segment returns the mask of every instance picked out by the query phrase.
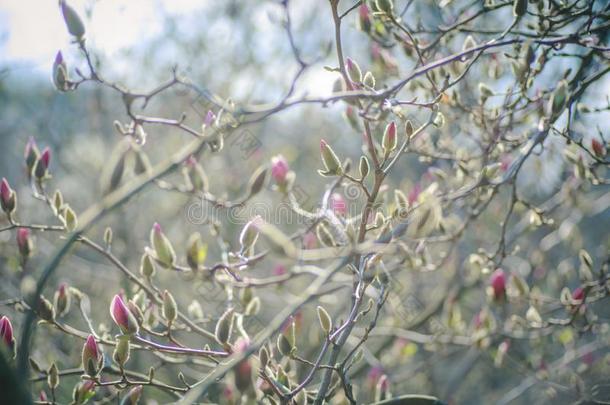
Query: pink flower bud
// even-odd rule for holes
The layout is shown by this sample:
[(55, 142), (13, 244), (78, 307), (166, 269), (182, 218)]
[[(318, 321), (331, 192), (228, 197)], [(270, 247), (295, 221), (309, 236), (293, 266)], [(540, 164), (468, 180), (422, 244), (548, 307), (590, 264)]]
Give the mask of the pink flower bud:
[(396, 125), (395, 121), (391, 121), (387, 128), (388, 136), (393, 139), (395, 139), (396, 135)]
[(604, 156), (606, 154), (606, 150), (604, 146), (600, 141), (596, 139), (592, 139), (591, 142), (591, 146), (593, 151), (596, 156), (600, 158)]
[(28, 228), (19, 228), (17, 231), (17, 243), (20, 254), (24, 257), (29, 257), (32, 249), (32, 243), (30, 237), (30, 232)]
[(347, 204), (345, 200), (342, 195), (337, 193), (333, 193), (330, 197), (329, 203), (330, 205), (331, 210), (337, 215), (341, 216), (345, 216), (347, 212)]
[(382, 140), (382, 145), (385, 152), (387, 153), (391, 152), (395, 150), (397, 146), (396, 129), (397, 131), (396, 124), (393, 120), (387, 126), (384, 133)]
[(321, 139), (320, 142), (320, 147), (321, 151), (325, 151), (323, 150), (328, 147), (328, 146), (327, 142), (323, 139)]
[(389, 380), (386, 374), (384, 374), (379, 378), (378, 385), (379, 387), (382, 392), (386, 392), (389, 388)]
[(46, 170), (48, 170), (50, 164), (51, 154), (49, 147), (46, 147), (43, 151), (40, 158), (40, 162), (43, 164), (43, 168)]
[(16, 198), (14, 190), (12, 190), (6, 178), (2, 178), (0, 185), (0, 201), (3, 211), (10, 215), (15, 210), (16, 202)]
[(500, 162), (501, 164), (500, 168), (502, 172), (506, 172), (510, 166), (510, 165), (512, 161), (510, 155), (506, 154), (507, 155), (503, 155)]
[[(252, 366), (249, 360), (247, 358), (236, 365), (235, 370), (235, 384), (238, 389), (242, 392), (247, 391), (252, 384)], [(236, 341), (233, 349), (235, 353), (242, 353), (246, 351), (250, 345), (249, 340), (241, 338)]]
[(136, 385), (128, 391), (123, 400), (121, 403), (123, 405), (136, 405), (139, 403), (143, 388), (142, 385)]
[(577, 287), (572, 293), (572, 298), (576, 301), (580, 301), (584, 299), (584, 289), (581, 287)]
[(282, 275), (286, 274), (286, 270), (285, 266), (281, 264), (277, 264), (273, 269), (273, 275), (278, 276), (282, 276)]
[(94, 377), (99, 373), (100, 367), (101, 354), (99, 350), (98, 345), (93, 335), (89, 335), (83, 347), (82, 356), (82, 362), (84, 371), (90, 376)]
[(302, 241), (304, 249), (314, 249), (317, 245), (317, 237), (315, 233), (311, 231), (308, 231), (303, 237), (303, 241)]
[(491, 275), (490, 280), (490, 284), (493, 290), (493, 295), (496, 300), (503, 298), (506, 290), (506, 279), (505, 272), (501, 269), (496, 269)]
[(92, 380), (86, 380), (79, 383), (75, 388), (74, 393), (74, 397), (75, 403), (80, 404), (84, 403), (89, 397), (91, 392), (95, 389), (95, 382)]
[(123, 334), (133, 334), (138, 332), (139, 328), (136, 320), (134, 316), (129, 310), (122, 299), (119, 295), (115, 295), (112, 301), (110, 308), (110, 314), (114, 321), (119, 327)]
[(28, 178), (30, 178), (32, 174), (32, 170), (40, 154), (37, 146), (35, 141), (33, 137), (30, 137), (25, 147), (24, 152), (24, 158), (26, 165)]
[(153, 225), (153, 230), (157, 235), (161, 235), (162, 233), (162, 228), (160, 224), (156, 222)]
[(86, 340), (84, 347), (84, 351), (88, 353), (87, 354), (96, 359), (99, 357), (99, 352), (97, 343), (93, 335), (89, 335)]
[[(28, 141), (24, 149), (24, 159), (25, 157), (26, 161), (33, 152), (38, 152), (37, 144), (36, 143), (34, 137), (29, 137)], [(58, 58), (61, 59), (61, 52), (58, 53)], [(57, 62), (57, 57), (56, 60)]]
[(408, 196), (408, 201), (409, 205), (413, 205), (418, 199), (422, 189), (421, 185), (418, 183), (414, 185), (414, 186), (409, 192), (407, 198)]
[(232, 403), (234, 399), (234, 393), (232, 388), (227, 384), (224, 388), (223, 391), (223, 395), (226, 401), (227, 401), (230, 403)]
[[(55, 58), (54, 63), (58, 65), (63, 63), (64, 61), (63, 56), (61, 51), (60, 49), (57, 53)], [(29, 139), (32, 140), (32, 138)]]
[(151, 232), (150, 237), (151, 244), (155, 251), (156, 257), (158, 261), (163, 267), (167, 268), (171, 268), (174, 264), (176, 259), (176, 255), (174, 250), (169, 240), (163, 233), (161, 226), (160, 226), (156, 221), (153, 225)]
[(290, 169), (288, 164), (285, 158), (281, 154), (276, 156), (272, 157), (271, 161), (272, 165), (271, 170), (271, 174), (273, 178), (278, 184), (282, 184), (286, 181), (286, 177)]
[(191, 155), (186, 159), (185, 164), (188, 167), (194, 167), (197, 163), (197, 162), (196, 158), (192, 155)]
[(69, 312), (70, 306), (71, 301), (70, 296), (68, 293), (68, 286), (66, 283), (62, 283), (58, 288), (55, 294), (54, 299), (54, 305), (58, 316), (62, 316)]
[(366, 3), (364, 2), (360, 5), (359, 10), (359, 19), (360, 29), (365, 32), (369, 32), (371, 29), (371, 22), (370, 11)]
[(2, 179), (2, 183), (0, 183), (0, 197), (2, 197), (2, 204), (8, 204), (10, 199), (13, 192), (10, 185), (9, 185), (7, 180), (3, 177)]
[(0, 338), (3, 343), (12, 351), (14, 350), (14, 343), (13, 328), (11, 323), (8, 317), (4, 316), (0, 320)]
[(216, 115), (210, 110), (209, 110), (206, 115), (206, 116), (204, 120), (204, 125), (207, 127), (211, 126), (216, 119)]
[(383, 369), (379, 366), (375, 366), (371, 368), (370, 368), (368, 373), (367, 374), (367, 382), (372, 385), (375, 385), (379, 379), (383, 374)]
[(41, 390), (39, 394), (39, 401), (42, 402), (47, 402), (48, 400), (48, 398), (45, 391), (43, 390)]

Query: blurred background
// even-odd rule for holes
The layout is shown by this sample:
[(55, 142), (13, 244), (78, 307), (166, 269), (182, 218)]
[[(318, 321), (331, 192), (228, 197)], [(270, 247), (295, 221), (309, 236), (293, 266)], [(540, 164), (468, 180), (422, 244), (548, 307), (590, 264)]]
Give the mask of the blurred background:
[[(283, 25), (284, 11), (280, 4), (271, 1), (123, 0), (72, 0), (87, 26), (87, 43), (99, 72), (108, 80), (136, 91), (149, 91), (170, 78), (174, 67), (199, 87), (240, 103), (274, 103), (286, 92), (297, 69)], [(54, 87), (50, 75), (55, 54), (61, 49), (69, 69), (87, 70), (85, 61), (67, 33), (55, 0), (1, 0), (0, 13), (0, 177), (6, 177), (19, 195), (19, 219), (26, 223), (53, 224), (57, 222), (43, 204), (29, 196), (29, 187), (23, 165), (23, 150), (29, 137), (52, 150), (50, 193), (58, 188), (78, 214), (100, 199), (111, 168), (109, 162), (121, 138), (113, 126), (114, 121), (128, 122), (119, 93), (87, 82), (74, 92), (60, 93)], [(548, 336), (513, 344), (509, 358), (502, 366), (493, 365), (497, 346), (484, 349), (421, 342), (407, 337), (371, 336), (362, 366), (353, 375), (367, 401), (381, 372), (389, 374), (393, 393), (434, 394), (453, 403), (493, 403), (556, 359), (566, 350), (608, 337), (608, 310), (602, 308), (596, 333), (561, 328)], [(300, 200), (305, 207), (317, 207), (328, 180), (318, 176), (320, 138), (326, 139), (340, 155), (356, 161), (361, 153), (361, 135), (344, 120), (345, 104), (333, 103), (324, 106), (304, 103), (231, 135), (222, 154), (205, 154), (202, 163), (211, 180), (211, 191), (229, 199), (242, 195), (249, 175), (273, 156), (283, 153), (296, 173)], [(610, 247), (610, 194), (607, 186), (588, 186), (554, 211), (555, 224), (517, 235), (522, 250), (507, 258), (505, 265), (556, 299), (562, 286), (577, 287), (578, 250), (585, 247), (599, 263)], [(451, 305), (437, 305), (434, 317), (416, 327), (424, 335), (443, 329), (466, 331), (486, 299), (481, 286), (490, 269), (470, 269), (469, 255), (497, 240), (498, 224), (505, 214), (508, 190), (490, 206), (437, 271), (418, 272), (407, 264), (396, 280), (397, 287), (385, 311), (381, 326), (406, 328), (437, 302), (443, 303), (453, 282), (468, 284), (468, 290), (461, 296), (463, 320), (450, 320)], [(152, 187), (109, 216), (90, 232), (91, 239), (101, 240), (105, 228), (111, 225), (114, 235), (113, 251), (132, 271), (137, 271), (153, 222), (160, 222), (183, 262), (188, 235), (200, 231), (209, 246), (207, 265), (221, 259), (216, 237), (194, 212), (210, 213), (209, 207), (193, 198)], [(323, 68), (336, 65), (332, 21), (326, 0), (289, 1), (296, 45), (306, 61), (318, 60), (297, 83), (296, 95), (329, 96), (337, 74)], [(93, 302), (92, 315), (102, 332), (112, 330), (107, 307), (113, 294), (131, 288), (121, 274), (99, 254), (78, 245), (50, 282), (48, 297), (62, 281), (87, 293)], [(550, 139), (544, 152), (531, 157), (518, 181), (519, 189), (535, 203), (547, 201), (573, 178), (571, 167), (563, 160), (564, 140)], [(0, 300), (18, 297), (22, 288), (37, 274), (61, 242), (59, 234), (35, 234), (36, 250), (25, 271), (19, 268), (14, 232), (1, 232), (0, 237)], [(203, 308), (202, 324), (210, 329), (228, 304), (227, 295), (220, 285), (159, 270), (158, 284), (172, 290), (182, 310), (197, 300)], [(178, 86), (154, 99), (144, 110), (147, 115), (178, 119), (184, 111), (188, 125), (198, 128), (210, 106), (196, 90)], [(451, 161), (408, 155), (390, 178), (386, 201), (395, 187), (408, 193), (437, 169), (452, 174)], [(34, 357), (43, 365), (56, 360), (65, 369), (80, 363), (74, 340), (43, 326), (37, 330)], [(253, 335), (308, 284), (301, 278), (284, 286), (261, 289), (262, 310), (250, 324)], [(601, 350), (570, 372), (553, 377), (567, 387), (581, 379), (586, 390), (607, 382), (610, 360), (607, 350)], [(154, 165), (191, 140), (184, 133), (162, 126), (148, 126), (148, 141), (143, 147)], [(344, 31), (345, 53), (372, 70), (376, 68), (375, 45), (358, 29), (355, 17), (346, 19)], [(466, 150), (472, 149), (469, 117), (447, 114), (447, 126), (430, 131), (430, 136), (454, 139)], [(512, 78), (506, 65), (496, 80), (488, 79), (493, 61), (485, 59), (462, 85), (462, 98), (474, 100), (478, 81), (486, 80), (499, 89)], [(417, 1), (407, 19), (411, 23), (435, 28), (448, 20), (434, 1)], [(236, 248), (241, 227), (255, 212), (218, 213), (222, 228), (220, 239)], [(411, 70), (415, 61), (395, 47), (390, 50), (397, 72), (377, 70), (379, 83), (391, 83)], [(315, 306), (304, 309), (298, 339), (312, 344), (302, 357), (312, 358), (320, 331), (307, 327), (315, 321)], [(516, 403), (556, 401), (560, 388), (543, 382), (520, 396)], [(589, 121), (576, 121), (573, 128), (587, 139), (600, 131), (608, 135), (607, 112)], [(338, 319), (344, 316), (350, 293), (345, 289), (320, 300)], [(180, 369), (191, 383), (202, 377), (199, 365), (163, 366), (157, 375), (173, 380)], [(574, 62), (565, 57), (544, 71), (538, 86), (550, 85)], [(253, 276), (269, 276), (280, 267), (295, 264), (272, 258), (258, 264), (249, 272)], [(255, 206), (269, 213), (281, 202), (278, 194), (269, 190), (257, 197)], [(593, 105), (606, 99), (610, 83), (606, 77), (586, 95)], [(135, 356), (129, 366), (145, 372), (153, 360), (144, 353)], [(150, 403), (169, 401), (165, 394), (153, 390), (144, 392)], [(463, 35), (445, 44), (448, 54), (461, 50)], [(483, 22), (491, 28), (506, 20), (509, 10)], [(343, 190), (355, 213), (363, 197)], [(426, 111), (404, 110), (416, 123), (426, 121)], [(445, 213), (449, 227), (466, 214), (461, 210)], [(288, 233), (299, 228), (293, 219), (277, 224)], [(63, 395), (68, 395), (78, 376), (59, 385)], [(66, 319), (83, 328), (83, 321), (73, 309)], [(529, 130), (536, 122), (516, 123), (516, 132)], [(441, 244), (429, 254), (432, 259), (449, 247)], [(516, 219), (527, 218), (528, 210), (520, 210)], [(195, 337), (184, 338), (187, 343), (200, 344)], [(12, 312), (18, 332), (20, 319)], [(180, 182), (179, 174), (167, 180)], [(440, 145), (450, 151), (454, 144)], [(381, 133), (384, 123), (374, 130)]]

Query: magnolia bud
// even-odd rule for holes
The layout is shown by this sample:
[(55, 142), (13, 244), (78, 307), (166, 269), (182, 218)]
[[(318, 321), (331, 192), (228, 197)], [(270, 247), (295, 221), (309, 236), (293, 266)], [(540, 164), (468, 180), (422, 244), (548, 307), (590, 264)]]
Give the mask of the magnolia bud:
[(542, 323), (543, 321), (541, 316), (539, 312), (534, 306), (530, 306), (526, 312), (526, 320), (534, 327), (539, 327)]
[(17, 201), (17, 197), (16, 193), (10, 186), (6, 178), (2, 178), (0, 185), (0, 204), (4, 212), (10, 217), (14, 212), (16, 208)]
[(340, 175), (342, 172), (341, 162), (335, 153), (325, 140), (321, 140), (320, 143), (321, 155), (325, 171), (319, 170), (318, 173), (324, 176), (335, 175)]
[(513, 15), (516, 17), (520, 17), (524, 15), (526, 13), (527, 9), (527, 0), (514, 0), (513, 7)]
[(492, 180), (499, 172), (501, 168), (502, 164), (498, 162), (487, 165), (483, 169), (481, 175), (482, 178), (488, 180)]
[(382, 146), (384, 150), (385, 155), (388, 156), (391, 152), (395, 150), (397, 146), (396, 127), (396, 123), (393, 121), (386, 126), (383, 136), (382, 141)]
[(87, 338), (82, 351), (82, 361), (83, 369), (87, 375), (91, 377), (95, 377), (99, 372), (101, 368), (102, 362), (102, 354), (100, 353), (98, 345), (95, 339), (91, 334)]
[[(68, 78), (68, 69), (66, 64), (63, 58), (61, 51), (58, 51), (55, 58), (53, 65), (52, 72), (52, 80), (57, 90), (64, 92), (70, 90), (70, 82)], [(34, 161), (31, 165), (31, 167), (28, 163), (28, 167), (31, 173)], [(26, 162), (28, 162), (28, 158), (26, 156)], [(38, 156), (35, 157), (38, 158)]]
[(103, 239), (105, 244), (107, 248), (110, 248), (112, 244), (113, 238), (113, 233), (112, 228), (108, 227), (107, 227), (104, 232)]
[(244, 253), (248, 250), (252, 248), (258, 239), (259, 233), (256, 227), (256, 222), (261, 221), (261, 216), (256, 216), (245, 225), (240, 234), (240, 238), (239, 239), (241, 247), (241, 252)]
[(110, 310), (111, 317), (120, 329), (123, 334), (134, 334), (138, 332), (139, 328), (137, 321), (135, 317), (125, 304), (121, 297), (119, 295), (115, 295), (111, 303)]
[(216, 115), (210, 110), (209, 110), (206, 115), (205, 120), (204, 118), (203, 129), (204, 129), (211, 126), (215, 121), (216, 119)]
[(348, 74), (349, 79), (353, 82), (356, 83), (360, 83), (362, 80), (362, 73), (360, 68), (356, 62), (352, 59), (348, 57), (346, 60), (346, 70)]
[(49, 148), (46, 147), (41, 154), (38, 160), (34, 169), (34, 174), (37, 179), (41, 180), (48, 176), (48, 168), (50, 164), (51, 153)]
[[(466, 51), (473, 48), (477, 46), (476, 42), (472, 36), (468, 35), (465, 40), (462, 47), (462, 52)], [(472, 52), (471, 52), (461, 58), (462, 61), (466, 61), (472, 57)]]
[(9, 318), (3, 315), (0, 321), (0, 340), (7, 349), (13, 358), (15, 354), (15, 340), (13, 332), (13, 328)]
[(208, 178), (201, 165), (191, 156), (186, 162), (186, 173), (188, 181), (193, 190), (198, 191), (207, 192), (209, 188), (209, 183)]
[(604, 145), (598, 140), (596, 139), (592, 139), (591, 142), (591, 147), (594, 153), (597, 157), (602, 158), (606, 155), (606, 149)]
[(55, 319), (55, 310), (51, 302), (41, 295), (39, 300), (38, 309), (38, 314), (40, 318), (48, 322), (53, 322)]
[(56, 215), (60, 215), (60, 214), (63, 210), (64, 207), (63, 196), (60, 190), (56, 190), (53, 197), (53, 209)]
[(494, 95), (494, 93), (491, 88), (484, 83), (480, 82), (478, 86), (479, 92), (480, 93), (479, 102), (480, 104), (484, 104), (487, 100), (490, 97)]
[(585, 298), (584, 290), (582, 287), (578, 287), (572, 292), (571, 296), (573, 300), (580, 302)]
[(246, 306), (245, 310), (244, 311), (244, 315), (248, 316), (257, 315), (260, 310), (261, 302), (259, 297), (254, 297)]
[(291, 356), (296, 350), (296, 329), (294, 320), (291, 320), (289, 325), (279, 334), (277, 342), (277, 346), (278, 350), (282, 355), (287, 356)]
[(63, 210), (61, 217), (61, 219), (65, 226), (66, 232), (71, 232), (75, 231), (78, 225), (78, 219), (76, 214), (70, 206), (66, 205)]
[(407, 120), (405, 126), (405, 133), (408, 139), (409, 139), (413, 136), (414, 132), (414, 128), (411, 121), (409, 120)]
[(290, 383), (289, 378), (286, 372), (282, 366), (278, 364), (276, 375), (277, 373), (277, 378), (276, 383), (278, 383), (285, 387), (289, 386)]
[(286, 180), (286, 177), (290, 170), (289, 165), (283, 155), (277, 155), (271, 158), (271, 175), (275, 182), (280, 185), (285, 184)]
[(188, 242), (187, 255), (187, 262), (190, 268), (195, 271), (203, 264), (206, 258), (207, 254), (207, 244), (202, 244), (201, 236), (198, 232), (193, 234), (189, 238)]
[(498, 300), (502, 299), (505, 295), (506, 289), (506, 277), (504, 271), (501, 269), (497, 269), (491, 274), (490, 281), (490, 285), (492, 289), (494, 299)]
[(136, 385), (127, 392), (123, 398), (120, 403), (120, 405), (136, 405), (139, 403), (142, 393), (143, 388), (142, 385)]
[(232, 332), (234, 317), (234, 309), (230, 308), (220, 317), (216, 325), (215, 332), (215, 337), (217, 342), (225, 347), (228, 347), (228, 343), (230, 339)]
[(361, 2), (363, 3), (359, 6), (359, 12), (358, 16), (359, 26), (361, 30), (367, 33), (370, 32), (372, 24), (371, 21), (370, 9), (369, 8), (365, 2)]
[(52, 363), (52, 364), (47, 372), (47, 383), (49, 387), (53, 390), (59, 385), (59, 374), (58, 369), (55, 363)]
[(71, 302), (71, 298), (67, 284), (62, 283), (59, 287), (54, 296), (54, 305), (56, 309), (57, 313), (59, 317), (63, 316), (69, 312)]
[(366, 178), (370, 170), (370, 165), (368, 160), (366, 156), (362, 156), (360, 157), (359, 166), (359, 170), (361, 178), (362, 179)]
[(130, 355), (130, 346), (129, 337), (125, 336), (119, 337), (114, 350), (113, 355), (113, 359), (122, 369), (129, 359)]
[(253, 196), (259, 193), (263, 188), (265, 184), (267, 170), (263, 167), (259, 167), (255, 172), (250, 179), (248, 186), (249, 192), (248, 196)]
[(126, 303), (128, 310), (132, 313), (138, 324), (139, 325), (141, 325), (144, 321), (144, 316), (140, 308), (133, 299), (131, 300), (130, 300)]
[(320, 324), (323, 331), (328, 335), (330, 332), (332, 328), (332, 319), (326, 310), (321, 306), (317, 306), (317, 313)]
[(65, 2), (65, 0), (62, 0), (60, 4), (61, 9), (64, 20), (67, 28), (70, 34), (74, 36), (77, 40), (81, 41), (85, 33), (85, 28), (83, 23), (81, 19), (74, 9)]
[(167, 237), (163, 234), (161, 226), (157, 223), (154, 223), (150, 236), (151, 244), (155, 251), (156, 257), (161, 264), (166, 268), (170, 268), (174, 265), (175, 259), (175, 254), (172, 246), (170, 242)]
[(94, 394), (95, 386), (95, 382), (91, 380), (83, 381), (76, 385), (73, 391), (73, 396), (74, 404), (78, 405), (85, 404)]
[[(234, 378), (235, 384), (239, 391), (243, 393), (247, 392), (252, 385), (252, 366), (249, 359), (247, 358), (238, 363), (234, 369)], [(240, 353), (245, 352), (248, 348), (249, 344), (248, 340), (244, 339), (239, 339), (235, 345), (235, 352)]]
[(169, 322), (167, 323), (172, 323), (176, 319), (177, 315), (177, 305), (173, 296), (167, 289), (162, 293), (163, 299), (162, 310), (164, 318)]
[(375, 402), (379, 402), (389, 398), (390, 397), (389, 388), (389, 380), (386, 374), (382, 374), (377, 383), (375, 389)]
[(359, 131), (360, 129), (358, 115), (355, 110), (354, 107), (348, 105), (344, 113), (344, 116), (347, 121), (350, 125), (355, 131)]
[(568, 84), (566, 80), (561, 80), (558, 84), (549, 101), (549, 113), (551, 117), (561, 114), (561, 113), (565, 107), (568, 100)]
[[(27, 142), (24, 151), (24, 158), (26, 165), (27, 173), (29, 179), (32, 174), (32, 170), (35, 164), (39, 157), (40, 153), (38, 149), (34, 138), (30, 137)], [(61, 56), (61, 53), (58, 54)]]
[(155, 273), (155, 267), (153, 261), (150, 256), (150, 255), (146, 253), (142, 256), (141, 260), (140, 269), (140, 274), (147, 279), (150, 279)]
[(369, 71), (367, 71), (364, 76), (363, 80), (363, 84), (368, 87), (374, 89), (375, 87), (376, 82), (375, 78), (371, 72)]

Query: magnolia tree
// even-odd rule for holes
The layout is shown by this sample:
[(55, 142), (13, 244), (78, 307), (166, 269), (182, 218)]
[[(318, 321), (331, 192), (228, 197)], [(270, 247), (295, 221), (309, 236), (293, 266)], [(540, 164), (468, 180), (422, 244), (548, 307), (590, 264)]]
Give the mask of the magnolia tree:
[[(303, 49), (307, 32), (296, 30), (293, 21), (304, 5), (286, 0), (272, 3), (289, 57), (279, 62), (291, 75), (279, 97), (257, 93), (255, 102), (219, 95), (213, 82), (201, 83), (176, 67), (169, 80), (142, 92), (118, 83), (101, 66), (87, 38), (87, 23), (69, 3), (60, 0), (59, 13), (73, 41), (70, 59), (58, 52), (51, 71), (55, 91), (76, 99), (88, 88), (104, 88), (123, 111), (114, 124), (119, 139), (113, 155), (104, 160), (103, 193), (92, 190), (88, 209), (76, 209), (68, 191), (58, 188), (57, 151), (42, 147), (44, 136), (28, 139), (23, 160), (5, 156), (12, 165), (25, 167), (26, 180), (3, 178), (0, 191), (2, 214), (2, 246), (3, 314), (0, 323), (3, 401), (42, 404), (209, 402), (225, 404), (388, 403), (396, 404), (565, 402), (586, 403), (610, 400), (608, 343), (609, 248), (608, 101), (601, 84), (608, 88), (610, 5), (600, 1), (364, 1), (330, 0), (306, 11), (322, 29), (332, 45), (320, 58)], [(308, 108), (291, 125), (298, 126), (326, 114), (339, 119), (327, 133), (316, 130), (299, 139), (270, 134), (279, 139), (255, 169), (247, 161), (233, 166), (219, 159), (244, 131), (292, 111)], [(337, 80), (328, 96), (314, 98), (300, 89), (305, 76), (324, 69)], [(175, 114), (171, 105), (177, 90), (201, 95), (209, 112)], [(189, 202), (189, 215), (156, 216), (165, 195), (177, 195)], [(65, 267), (88, 256), (105, 265), (82, 279)], [(178, 147), (151, 154), (165, 139), (179, 136)], [(120, 234), (105, 221), (113, 216), (123, 223)], [(284, 146), (295, 143), (299, 154), (283, 157)], [(207, 208), (193, 227), (193, 207)], [(146, 219), (146, 230), (135, 226), (136, 217)], [(154, 189), (156, 194), (144, 203), (140, 196)]]

